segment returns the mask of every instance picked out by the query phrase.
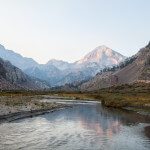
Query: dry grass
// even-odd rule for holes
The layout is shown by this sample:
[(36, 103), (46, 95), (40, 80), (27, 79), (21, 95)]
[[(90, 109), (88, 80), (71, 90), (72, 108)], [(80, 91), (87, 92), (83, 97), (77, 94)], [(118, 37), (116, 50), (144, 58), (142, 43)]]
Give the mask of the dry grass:
[(83, 93), (81, 92), (50, 92), (52, 91), (42, 92), (38, 91), (34, 92), (26, 92), (22, 91), (12, 92), (2, 92), (0, 93), (0, 97), (6, 96), (9, 99), (5, 99), (5, 102), (0, 99), (0, 103), (4, 103), (3, 102), (8, 105), (14, 105), (12, 106), (19, 105), (31, 105), (31, 104), (39, 108), (52, 107), (47, 105), (50, 105), (45, 103), (44, 104), (38, 101), (37, 99), (39, 99), (43, 96), (41, 95), (48, 95), (61, 96), (68, 99), (83, 99), (88, 100), (95, 99), (103, 102), (101, 103), (109, 107), (119, 107), (117, 108), (126, 107), (150, 107), (150, 84), (138, 83), (135, 84), (129, 85), (123, 85), (115, 87), (104, 89), (97, 91)]
[(150, 107), (150, 84), (136, 83), (137, 84), (127, 85), (128, 84), (115, 87), (104, 89), (97, 91), (85, 93), (65, 93), (59, 94), (62, 96), (74, 97), (76, 99), (93, 99), (100, 100), (105, 106), (112, 107), (122, 108), (123, 107)]
[(137, 94), (132, 93), (128, 93), (124, 94), (120, 93), (109, 93), (103, 94), (105, 93), (101, 94), (100, 94), (102, 101), (102, 102), (105, 106), (114, 107), (147, 107), (149, 106), (150, 108), (150, 94), (146, 93), (135, 93)]
[(60, 96), (63, 96), (75, 99), (96, 100), (103, 102), (101, 103), (108, 107), (116, 107), (118, 108), (130, 106), (131, 107), (150, 107), (150, 93), (121, 93), (111, 92), (101, 91), (103, 92), (93, 93), (75, 93), (65, 94), (60, 94)]

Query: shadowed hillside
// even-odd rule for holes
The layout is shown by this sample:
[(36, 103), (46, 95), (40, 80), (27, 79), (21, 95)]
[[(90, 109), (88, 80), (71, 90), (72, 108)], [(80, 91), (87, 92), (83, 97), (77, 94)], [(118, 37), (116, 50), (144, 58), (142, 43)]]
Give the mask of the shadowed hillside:
[(111, 69), (109, 70), (98, 74), (93, 78), (89, 81), (81, 85), (81, 90), (84, 91), (88, 91), (97, 90), (103, 88), (107, 88), (107, 87), (119, 85), (124, 84), (128, 84), (136, 82), (142, 82), (149, 83), (150, 81), (150, 43), (144, 48), (142, 48), (135, 56), (131, 57), (134, 58), (133, 60), (128, 62), (127, 64), (122, 67), (119, 67), (115, 70)]
[(16, 90), (21, 89), (32, 90), (30, 89), (34, 90), (48, 88), (48, 86), (43, 82), (39, 80), (35, 79), (32, 78), (25, 74), (18, 68), (14, 66), (8, 61), (4, 61), (4, 60), (0, 58), (0, 90)]

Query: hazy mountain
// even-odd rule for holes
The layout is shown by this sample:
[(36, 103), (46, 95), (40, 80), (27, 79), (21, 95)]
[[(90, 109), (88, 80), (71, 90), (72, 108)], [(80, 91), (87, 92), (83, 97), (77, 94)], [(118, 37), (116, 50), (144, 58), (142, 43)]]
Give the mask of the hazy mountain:
[(127, 84), (137, 82), (150, 82), (150, 42), (146, 47), (141, 49), (138, 53), (129, 59), (127, 59), (122, 63), (120, 65), (116, 70), (112, 69), (112, 70), (97, 74), (94, 78), (85, 83), (84, 82), (81, 86), (81, 90), (86, 90), (90, 91), (108, 87), (115, 85)]
[(39, 65), (36, 67), (32, 67), (25, 70), (24, 71), (25, 73), (33, 77), (39, 78), (39, 79), (47, 81), (52, 87), (56, 82), (57, 82), (63, 78), (62, 71), (55, 67), (56, 66), (50, 65)]
[(23, 70), (24, 70), (30, 67), (36, 66), (39, 64), (31, 58), (24, 57), (19, 54), (14, 52), (15, 51), (5, 49), (5, 47), (1, 45), (0, 46), (0, 57), (4, 59), (4, 60), (8, 60), (9, 61), (15, 66)]
[(28, 89), (26, 90), (33, 89), (33, 90), (49, 88), (45, 83), (37, 79), (29, 77), (29, 76), (24, 73), (18, 68), (14, 66), (8, 61), (4, 61), (4, 60), (0, 58), (0, 89), (3, 90), (20, 89)]
[(60, 70), (64, 70), (68, 69), (72, 67), (72, 64), (65, 61), (53, 59), (52, 59), (48, 61), (46, 65), (47, 66), (51, 66), (52, 65), (59, 69)]
[(59, 86), (64, 85), (69, 83), (80, 82), (84, 80), (90, 79), (91, 78), (91, 74), (89, 75), (88, 73), (81, 71), (75, 71), (77, 72), (72, 72), (68, 74), (65, 76), (63, 77), (65, 78), (63, 78), (55, 84), (55, 86)]

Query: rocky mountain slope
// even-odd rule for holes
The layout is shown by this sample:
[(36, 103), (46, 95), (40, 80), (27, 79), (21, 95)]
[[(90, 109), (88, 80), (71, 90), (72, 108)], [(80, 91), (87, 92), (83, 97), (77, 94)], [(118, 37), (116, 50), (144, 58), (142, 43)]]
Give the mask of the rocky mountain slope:
[(150, 82), (150, 42), (146, 47), (141, 49), (136, 55), (125, 61), (116, 69), (111, 69), (108, 71), (102, 72), (98, 74), (88, 82), (82, 84), (80, 88), (84, 91), (90, 91), (97, 90), (103, 88), (109, 87), (115, 85), (128, 84), (136, 82)]
[(4, 60), (0, 58), (0, 90), (10, 90), (15, 89), (13, 90), (17, 89), (15, 90), (22, 89), (33, 90), (37, 90), (42, 89), (49, 88), (48, 85), (41, 81), (37, 79), (29, 77), (29, 76), (24, 73), (18, 68), (14, 66), (8, 61), (4, 61)]

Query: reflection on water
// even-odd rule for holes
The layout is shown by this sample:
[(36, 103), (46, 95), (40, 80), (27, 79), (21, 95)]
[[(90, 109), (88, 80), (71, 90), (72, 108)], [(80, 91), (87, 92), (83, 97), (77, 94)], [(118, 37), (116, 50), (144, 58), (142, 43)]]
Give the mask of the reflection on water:
[(87, 103), (81, 104), (81, 103), (76, 105), (72, 108), (62, 110), (48, 114), (33, 118), (29, 118), (22, 120), (16, 121), (12, 123), (6, 123), (0, 125), (0, 149), (26, 149), (30, 150), (36, 149), (59, 150), (108, 150), (123, 150), (121, 149), (130, 150), (150, 150), (150, 138), (146, 135), (148, 135), (150, 123), (150, 119), (132, 112), (113, 109), (103, 108), (100, 104), (92, 103), (92, 105)]

